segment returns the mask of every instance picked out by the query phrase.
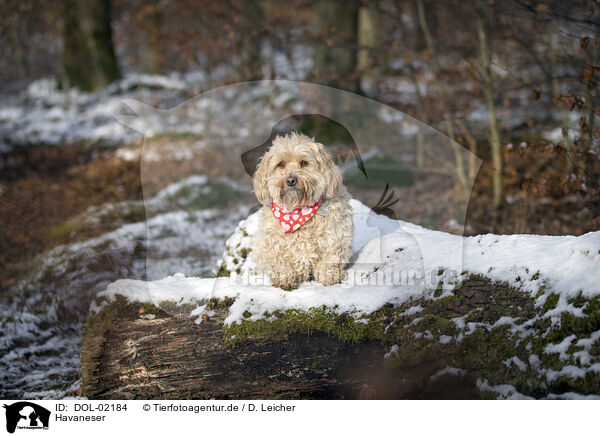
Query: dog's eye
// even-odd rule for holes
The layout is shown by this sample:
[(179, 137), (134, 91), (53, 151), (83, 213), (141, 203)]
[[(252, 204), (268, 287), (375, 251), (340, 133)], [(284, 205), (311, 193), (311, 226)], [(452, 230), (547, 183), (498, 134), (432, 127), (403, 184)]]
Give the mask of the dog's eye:
[(304, 160), (303, 159), (300, 163), (301, 168), (302, 167), (305, 167), (309, 165), (308, 161)]
[(279, 163), (278, 166), (280, 168), (285, 168), (285, 161), (284, 163), (283, 161)]

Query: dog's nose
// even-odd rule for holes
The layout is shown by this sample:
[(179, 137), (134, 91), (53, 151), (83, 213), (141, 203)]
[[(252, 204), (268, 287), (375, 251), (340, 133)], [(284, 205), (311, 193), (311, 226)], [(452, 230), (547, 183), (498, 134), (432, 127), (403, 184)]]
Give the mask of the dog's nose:
[(298, 180), (297, 177), (293, 176), (291, 176), (287, 178), (286, 181), (287, 186), (292, 187), (296, 185)]

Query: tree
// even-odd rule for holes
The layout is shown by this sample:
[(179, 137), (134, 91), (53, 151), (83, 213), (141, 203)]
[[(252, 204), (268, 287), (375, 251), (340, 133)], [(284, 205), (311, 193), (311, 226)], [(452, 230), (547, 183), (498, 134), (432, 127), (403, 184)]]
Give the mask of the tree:
[(146, 0), (142, 12), (142, 24), (144, 32), (145, 52), (145, 70), (151, 73), (156, 74), (161, 71), (162, 59), (160, 43), (161, 39), (161, 27), (162, 15), (159, 6), (158, 0)]
[(316, 17), (317, 40), (315, 46), (315, 79), (319, 83), (344, 89), (353, 92), (359, 92), (359, 84), (357, 74), (358, 18), (359, 5), (357, 1), (340, 2), (329, 0), (318, 0), (315, 7)]
[(242, 38), (240, 52), (240, 59), (239, 74), (241, 80), (256, 80), (262, 78), (260, 66), (261, 55), (260, 51), (261, 45), (260, 24), (263, 20), (263, 15), (259, 0), (244, 0), (241, 5), (241, 30)]
[[(382, 73), (383, 56), (381, 56), (381, 49), (384, 45), (382, 40), (383, 33), (378, 1), (370, 1), (359, 8), (358, 19), (358, 46), (357, 67), (362, 79), (369, 78), (378, 78)], [(365, 84), (364, 79), (361, 83), (361, 87), (364, 91), (367, 86), (371, 86), (371, 83)]]
[(487, 19), (488, 10), (483, 1), (479, 1), (478, 6), (478, 12), (477, 29), (482, 67), (482, 84), (485, 96), (488, 111), (489, 125), (489, 139), (492, 153), (493, 173), (492, 178), (493, 194), (493, 198), (492, 202), (494, 207), (499, 207), (502, 202), (503, 185), (502, 178), (503, 165), (502, 156), (502, 151), (494, 101), (494, 96), (493, 79), (491, 69), (491, 53), (488, 40), (489, 40), (488, 32)]
[(90, 0), (83, 2), (75, 0), (65, 0), (64, 9), (64, 41), (63, 64), (68, 86), (75, 87), (88, 91), (94, 90), (106, 85), (120, 77), (119, 71), (112, 40), (110, 0)]
[(441, 70), (438, 57), (437, 52), (426, 14), (423, 0), (416, 1), (418, 19), (426, 44), (429, 56), (429, 60), (434, 74), (439, 99), (447, 131), (446, 132), (450, 138), (450, 142), (454, 152), (455, 158), (455, 174), (461, 186), (464, 190), (468, 190), (468, 184), (464, 169), (464, 165), (454, 131), (453, 119), (447, 101), (447, 96), (446, 91), (442, 83)]

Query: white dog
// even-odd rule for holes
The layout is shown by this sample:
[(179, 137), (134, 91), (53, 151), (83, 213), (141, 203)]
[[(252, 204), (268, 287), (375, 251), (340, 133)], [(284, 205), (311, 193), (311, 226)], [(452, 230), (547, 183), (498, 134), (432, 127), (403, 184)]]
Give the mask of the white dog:
[(353, 233), (352, 209), (349, 204), (350, 197), (342, 182), (341, 172), (323, 145), (304, 135), (293, 132), (283, 136), (278, 136), (274, 139), (273, 144), (260, 161), (253, 178), (254, 191), (259, 202), (264, 205), (261, 211), (261, 224), (253, 239), (253, 254), (258, 267), (270, 276), (272, 285), (287, 290), (295, 289), (299, 281), (307, 280), (311, 275), (324, 286), (339, 283), (345, 278), (344, 268), (350, 258)]

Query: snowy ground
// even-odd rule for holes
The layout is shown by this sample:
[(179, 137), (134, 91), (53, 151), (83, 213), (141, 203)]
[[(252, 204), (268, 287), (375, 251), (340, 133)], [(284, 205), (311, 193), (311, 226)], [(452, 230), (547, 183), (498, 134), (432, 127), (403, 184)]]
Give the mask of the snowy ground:
[[(191, 275), (212, 276), (217, 260), (222, 253), (225, 241), (241, 218), (247, 213), (247, 209), (193, 209), (186, 203), (198, 198), (193, 195), (182, 198), (175, 196), (179, 190), (186, 189), (186, 193), (205, 193), (210, 187), (205, 177), (192, 177), (165, 188), (146, 204), (151, 215), (148, 221), (126, 224), (110, 232), (86, 241), (57, 247), (39, 257), (30, 277), (16, 285), (10, 297), (0, 301), (0, 323), (2, 330), (0, 337), (0, 397), (9, 398), (23, 395), (28, 398), (59, 398), (77, 391), (80, 368), (80, 344), (83, 326), (90, 304), (98, 293), (116, 279), (126, 277), (140, 279), (162, 277), (179, 272)], [(80, 218), (91, 226), (105, 214), (139, 207), (138, 201), (92, 208)], [(232, 189), (238, 189), (237, 185), (231, 184)]]

